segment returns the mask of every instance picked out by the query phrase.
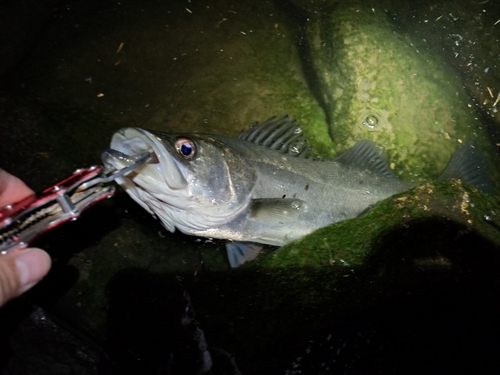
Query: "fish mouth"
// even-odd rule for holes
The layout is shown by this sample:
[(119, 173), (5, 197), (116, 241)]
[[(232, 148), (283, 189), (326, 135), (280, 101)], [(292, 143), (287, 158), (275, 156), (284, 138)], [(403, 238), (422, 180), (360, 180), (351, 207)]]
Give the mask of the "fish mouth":
[(159, 138), (148, 131), (138, 128), (124, 128), (115, 133), (112, 138), (110, 145), (111, 149), (130, 157), (129, 159), (122, 157), (118, 157), (111, 152), (105, 151), (102, 156), (104, 163), (120, 169), (130, 164), (134, 157), (147, 152), (151, 153), (151, 158), (145, 163), (134, 170), (138, 174), (146, 176), (158, 182), (165, 183), (170, 189), (175, 190), (184, 188), (187, 183), (180, 169), (180, 165), (176, 161)]
[[(131, 166), (141, 154), (148, 152), (152, 155), (149, 160), (131, 171), (117, 178), (116, 182), (138, 203), (149, 212), (162, 218), (162, 214), (165, 210), (165, 205), (172, 206), (179, 206), (183, 200), (181, 197), (188, 183), (182, 172), (182, 168), (159, 138), (148, 131), (138, 128), (123, 128), (113, 135), (110, 145), (110, 150), (103, 151), (101, 157), (105, 167), (111, 167), (120, 170)], [(164, 222), (168, 229), (173, 230), (172, 226)]]

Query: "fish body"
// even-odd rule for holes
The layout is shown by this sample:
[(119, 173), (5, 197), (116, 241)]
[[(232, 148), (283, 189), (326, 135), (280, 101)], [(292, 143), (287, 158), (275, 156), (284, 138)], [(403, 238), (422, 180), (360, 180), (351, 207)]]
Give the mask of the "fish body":
[[(172, 232), (176, 229), (190, 235), (230, 240), (227, 245), (229, 262), (234, 266), (254, 257), (260, 248), (254, 243), (281, 246), (328, 224), (359, 216), (381, 200), (410, 188), (412, 184), (398, 180), (393, 174), (378, 148), (370, 141), (361, 141), (336, 159), (329, 161), (316, 160), (307, 156), (309, 152), (300, 127), (295, 121), (283, 117), (277, 120), (272, 118), (235, 138), (219, 135), (197, 134), (184, 135), (149, 131), (137, 128), (124, 128), (113, 135), (110, 148), (122, 154), (133, 156), (145, 151), (151, 152), (152, 157), (148, 162), (117, 181), (141, 206), (161, 220), (164, 226)], [(121, 168), (128, 162), (109, 151), (103, 153), (103, 163)], [(461, 160), (452, 161), (446, 172), (452, 178)], [(477, 174), (476, 161), (470, 165), (473, 172)], [(471, 175), (469, 169), (457, 173)]]

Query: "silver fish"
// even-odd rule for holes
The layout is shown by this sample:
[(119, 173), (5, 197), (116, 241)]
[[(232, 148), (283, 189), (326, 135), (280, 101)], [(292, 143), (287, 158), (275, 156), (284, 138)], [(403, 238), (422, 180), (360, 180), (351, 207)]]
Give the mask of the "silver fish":
[[(414, 184), (400, 181), (396, 178), (376, 145), (368, 140), (361, 140), (335, 160), (323, 161), (309, 157), (310, 151), (303, 137), (301, 125), (285, 116), (279, 119), (272, 118), (235, 138), (219, 135), (197, 134), (170, 134), (136, 128), (124, 128), (113, 135), (109, 150), (103, 152), (102, 158), (105, 165), (123, 168), (133, 156), (147, 151), (151, 153), (151, 160), (116, 181), (138, 204), (161, 220), (162, 224), (171, 232), (177, 229), (186, 234), (228, 240), (227, 247), (229, 263), (234, 267), (256, 256), (262, 244), (281, 246), (331, 223), (359, 216), (381, 200), (410, 188)], [(487, 189), (483, 156), (469, 142), (454, 154), (441, 178), (457, 178)]]

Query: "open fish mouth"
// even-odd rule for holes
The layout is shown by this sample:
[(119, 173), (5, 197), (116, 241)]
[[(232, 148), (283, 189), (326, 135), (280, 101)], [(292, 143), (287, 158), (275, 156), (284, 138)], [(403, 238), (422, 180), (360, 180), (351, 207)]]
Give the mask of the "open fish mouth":
[[(111, 149), (104, 151), (101, 156), (105, 165), (110, 165), (116, 167), (122, 168), (132, 163), (133, 157), (141, 154), (147, 151), (151, 154), (151, 159), (146, 163), (135, 169), (135, 173), (143, 178), (147, 184), (155, 184), (159, 183), (166, 184), (170, 189), (175, 190), (184, 188), (187, 184), (179, 166), (160, 140), (153, 134), (145, 130), (137, 128), (124, 128), (114, 134), (110, 145)], [(162, 190), (166, 187), (162, 185)]]
[(109, 149), (102, 152), (101, 157), (105, 166), (120, 169), (133, 165), (139, 155), (149, 152), (151, 156), (149, 160), (123, 176), (116, 179), (117, 183), (130, 194), (133, 199), (149, 212), (158, 216), (169, 230), (174, 229), (165, 216), (166, 206), (177, 207), (182, 201), (179, 196), (188, 184), (182, 172), (181, 167), (162, 142), (153, 134), (145, 130), (137, 128), (124, 128), (113, 135)]

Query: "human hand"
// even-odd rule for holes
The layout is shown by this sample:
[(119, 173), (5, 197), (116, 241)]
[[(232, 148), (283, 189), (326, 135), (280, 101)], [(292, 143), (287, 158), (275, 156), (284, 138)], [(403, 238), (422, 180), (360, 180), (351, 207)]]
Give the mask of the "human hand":
[[(48, 272), (51, 266), (51, 257), (44, 251), (37, 248), (28, 248), (23, 250), (15, 251), (2, 255), (0, 253), (0, 307), (11, 299), (18, 296), (28, 290), (41, 280)], [(35, 193), (19, 179), (0, 168), (0, 208), (12, 203), (19, 201)]]

